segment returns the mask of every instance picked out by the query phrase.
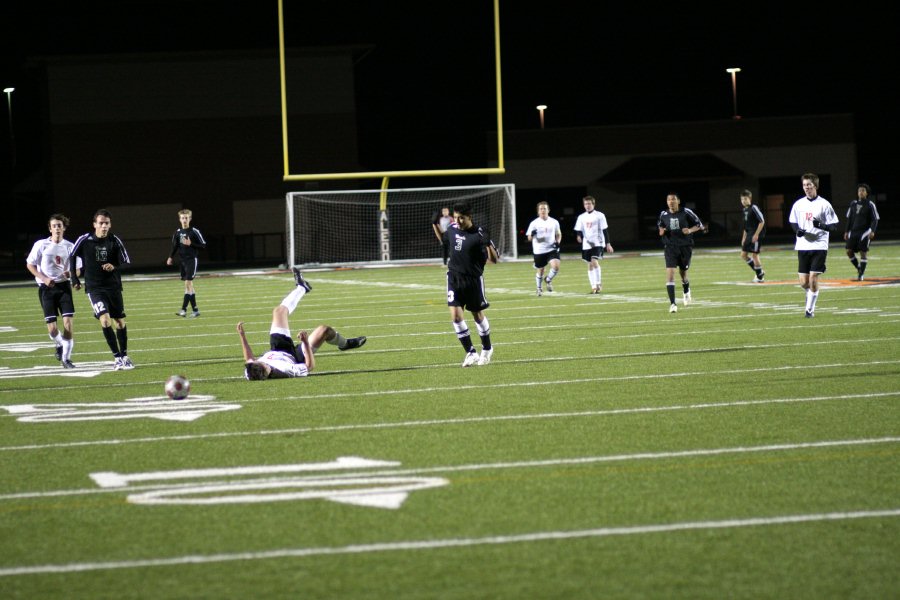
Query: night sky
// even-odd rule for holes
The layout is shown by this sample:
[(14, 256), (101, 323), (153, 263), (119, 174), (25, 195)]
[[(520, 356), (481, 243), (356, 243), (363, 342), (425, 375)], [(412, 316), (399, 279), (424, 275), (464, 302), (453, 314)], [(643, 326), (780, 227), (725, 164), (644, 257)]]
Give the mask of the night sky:
[[(898, 196), (897, 154), (892, 145), (898, 131), (898, 60), (889, 20), (881, 12), (852, 5), (833, 12), (742, 4), (724, 5), (714, 12), (701, 12), (687, 4), (554, 2), (537, 8), (509, 0), (500, 1), (505, 129), (539, 128), (538, 104), (547, 104), (546, 128), (725, 119), (733, 113), (731, 80), (725, 67), (737, 66), (738, 112), (745, 118), (842, 113), (855, 113), (858, 132), (860, 178), (891, 198)], [(458, 0), (451, 2), (305, 2), (285, 0), (287, 46), (371, 44), (376, 48), (358, 64), (360, 147), (365, 159), (381, 168), (407, 168), (404, 163), (425, 153), (433, 168), (482, 166), (485, 162), (485, 138), (496, 125), (493, 94), (493, 10), (491, 0)], [(28, 139), (40, 136), (39, 116), (30, 101), (38, 91), (26, 68), (28, 57), (80, 53), (163, 52), (277, 47), (277, 2), (273, 0), (203, 0), (58, 3), (51, 9), (34, 2), (15, 1), (13, 19), (3, 19), (1, 78), (4, 86), (14, 85), (15, 130), (21, 163), (17, 178), (41, 161), (39, 146), (30, 147)], [(427, 131), (435, 142), (424, 150), (413, 135)]]

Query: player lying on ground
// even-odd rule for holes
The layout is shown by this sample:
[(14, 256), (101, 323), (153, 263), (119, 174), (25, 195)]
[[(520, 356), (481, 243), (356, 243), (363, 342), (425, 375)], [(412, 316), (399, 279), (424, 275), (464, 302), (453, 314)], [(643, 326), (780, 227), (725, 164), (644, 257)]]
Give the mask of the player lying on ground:
[(237, 324), (237, 331), (240, 337), (245, 365), (245, 377), (249, 380), (258, 380), (299, 377), (307, 376), (315, 368), (315, 351), (325, 342), (337, 346), (341, 351), (360, 347), (367, 341), (365, 336), (347, 339), (328, 325), (320, 325), (310, 334), (302, 330), (297, 335), (301, 346), (296, 346), (291, 336), (289, 321), (289, 317), (305, 294), (311, 291), (311, 285), (304, 280), (299, 269), (294, 267), (294, 275), (297, 286), (273, 310), (270, 332), (270, 349), (258, 358), (254, 355), (246, 338), (243, 321)]

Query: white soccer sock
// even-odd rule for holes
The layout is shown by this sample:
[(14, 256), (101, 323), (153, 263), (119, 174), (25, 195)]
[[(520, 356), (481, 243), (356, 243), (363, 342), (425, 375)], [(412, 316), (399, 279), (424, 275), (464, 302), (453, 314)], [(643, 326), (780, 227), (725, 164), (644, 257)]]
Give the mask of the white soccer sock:
[(57, 346), (61, 346), (62, 344), (62, 336), (61, 332), (58, 331), (55, 335), (51, 334), (48, 331), (48, 337), (53, 341), (54, 341)]
[(288, 309), (290, 315), (292, 314), (307, 291), (303, 286), (297, 286), (294, 290), (285, 297), (280, 304)]
[(469, 329), (467, 324), (465, 320), (460, 320), (462, 321), (452, 323), (453, 327), (459, 339), (468, 336), (469, 336)]
[(536, 286), (537, 290), (542, 288), (542, 277), (539, 273), (535, 275)]
[(806, 310), (810, 312), (814, 312), (819, 292), (814, 292), (811, 290), (807, 290)]
[(596, 283), (597, 287), (602, 285), (602, 276), (601, 267), (597, 266), (599, 267), (595, 270)]
[(490, 328), (488, 320), (486, 315), (481, 322), (476, 321), (476, 327), (480, 336), (486, 336), (490, 334)]
[(548, 275), (547, 274), (547, 279), (548, 281), (552, 281), (558, 273), (558, 269), (551, 268)]
[(70, 339), (62, 338), (63, 360), (70, 360), (74, 345), (74, 339)]
[(335, 331), (335, 336), (330, 340), (326, 340), (326, 343), (337, 346), (340, 348), (346, 347), (346, 340), (339, 332)]

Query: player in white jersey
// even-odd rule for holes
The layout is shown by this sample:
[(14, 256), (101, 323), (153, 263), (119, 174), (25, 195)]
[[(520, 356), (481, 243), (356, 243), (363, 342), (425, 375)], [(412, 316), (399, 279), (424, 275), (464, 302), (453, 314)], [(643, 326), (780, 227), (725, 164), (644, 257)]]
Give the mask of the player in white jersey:
[(305, 294), (311, 291), (311, 285), (303, 278), (299, 269), (293, 269), (296, 286), (273, 311), (270, 333), (270, 350), (258, 357), (254, 356), (246, 337), (243, 321), (237, 324), (237, 331), (240, 337), (245, 366), (245, 377), (249, 380), (258, 380), (301, 377), (307, 376), (315, 367), (315, 351), (325, 342), (337, 346), (340, 351), (361, 347), (367, 341), (365, 336), (347, 339), (328, 325), (319, 325), (310, 335), (305, 331), (300, 331), (297, 336), (300, 341), (300, 347), (296, 346), (291, 336), (289, 318)]
[[(71, 356), (74, 345), (73, 330), (73, 319), (75, 312), (68, 268), (70, 257), (74, 244), (63, 237), (70, 220), (64, 215), (56, 213), (50, 216), (48, 222), (50, 237), (35, 242), (26, 260), (26, 267), (33, 276), (38, 285), (39, 297), (50, 337), (56, 345), (56, 357), (64, 368), (75, 368), (71, 360)], [(63, 329), (60, 333), (57, 320), (62, 317)]]
[(576, 238), (578, 242), (582, 244), (582, 259), (588, 263), (588, 277), (592, 289), (591, 294), (599, 294), (602, 290), (602, 283), (600, 262), (605, 251), (610, 253), (614, 251), (610, 243), (607, 220), (602, 212), (595, 210), (596, 200), (591, 196), (584, 196), (583, 201), (585, 212), (579, 215), (574, 228), (577, 233)]
[(806, 292), (805, 318), (813, 318), (819, 291), (819, 276), (826, 271), (826, 261), (830, 235), (837, 230), (838, 218), (831, 204), (824, 198), (818, 196), (819, 177), (813, 173), (807, 173), (802, 176), (801, 181), (805, 196), (795, 202), (790, 213), (789, 222), (797, 237), (795, 247), (798, 253), (798, 273), (800, 285)]
[[(549, 216), (550, 209), (547, 202), (543, 201), (538, 203), (536, 208), (538, 217), (531, 222), (526, 231), (527, 240), (532, 242), (535, 273), (536, 288), (537, 296), (542, 296), (542, 283), (546, 282), (548, 293), (553, 291), (552, 282), (558, 273), (560, 266), (559, 246), (562, 236), (560, 225), (556, 219)], [(549, 263), (550, 269), (546, 277), (544, 277), (544, 270)]]

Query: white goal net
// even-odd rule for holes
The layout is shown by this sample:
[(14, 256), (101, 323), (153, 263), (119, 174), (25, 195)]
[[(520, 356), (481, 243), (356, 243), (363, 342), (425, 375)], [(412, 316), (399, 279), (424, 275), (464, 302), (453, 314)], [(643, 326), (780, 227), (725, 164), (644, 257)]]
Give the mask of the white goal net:
[(502, 258), (517, 258), (515, 222), (515, 189), (513, 184), (497, 185), (370, 190), (322, 191), (289, 192), (286, 197), (287, 219), (287, 250), (289, 266), (317, 264), (328, 265), (428, 261), (441, 259), (442, 249), (432, 228), (432, 222), (443, 206), (451, 209), (455, 203), (466, 202), (472, 207), (474, 223), (485, 228), (495, 243)]

